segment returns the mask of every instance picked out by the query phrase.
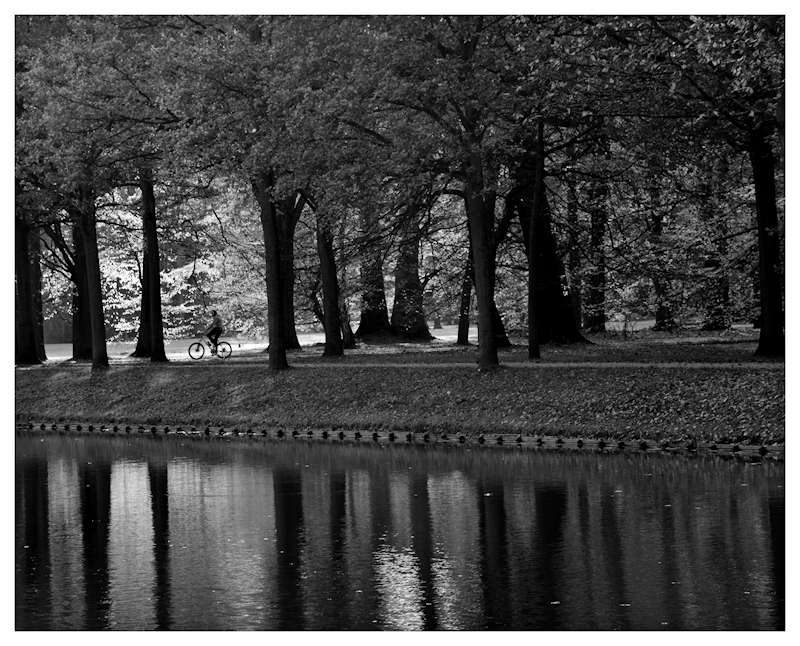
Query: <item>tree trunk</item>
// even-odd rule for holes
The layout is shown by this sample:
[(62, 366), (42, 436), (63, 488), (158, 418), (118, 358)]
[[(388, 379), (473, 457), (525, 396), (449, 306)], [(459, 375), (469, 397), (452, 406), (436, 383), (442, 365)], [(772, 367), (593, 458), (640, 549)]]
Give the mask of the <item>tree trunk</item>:
[(149, 255), (146, 251), (143, 253), (142, 270), (140, 278), (141, 288), (141, 306), (137, 344), (134, 352), (129, 356), (141, 358), (149, 358), (152, 353), (151, 339), (150, 292), (150, 282), (148, 274), (150, 270), (149, 266), (150, 264)]
[(538, 237), (536, 247), (536, 288), (539, 343), (556, 342), (561, 343), (588, 342), (581, 334), (573, 314), (572, 303), (568, 295), (564, 294), (562, 279), (565, 275), (563, 264), (557, 253), (549, 211), (549, 204), (546, 191), (543, 191), (539, 221), (532, 224), (531, 220), (533, 209), (533, 190), (525, 190), (525, 197), (519, 201), (517, 213), (521, 224), (526, 255), (530, 247), (530, 233), (533, 225)]
[(499, 366), (499, 361), (494, 327), (492, 321), (492, 311), (494, 300), (494, 294), (491, 261), (491, 254), (494, 214), (487, 211), (485, 201), (482, 161), (476, 152), (470, 152), (468, 169), (464, 188), (466, 208), (474, 267), (475, 285), (478, 313), (478, 365), (480, 370), (491, 370)]
[(570, 300), (576, 325), (580, 328), (582, 321), (582, 309), (581, 260), (579, 235), (578, 204), (576, 190), (574, 183), (570, 183), (568, 190), (567, 217), (570, 230), (570, 243), (568, 263), (569, 275), (569, 284)]
[(539, 344), (551, 342), (567, 343), (587, 341), (580, 332), (574, 313), (572, 299), (565, 293), (566, 273), (562, 260), (559, 255), (553, 233), (546, 184), (542, 183), (540, 215), (535, 221), (532, 217), (534, 205), (538, 142), (526, 144), (526, 153), (513, 171), (512, 179), (516, 184), (506, 198), (512, 212), (519, 218), (523, 237), (523, 244), (526, 255), (530, 253), (532, 231), (536, 237), (535, 252), (535, 280), (536, 312)]
[(74, 212), (75, 222), (73, 229), (74, 260), (73, 277), (74, 287), (72, 303), (72, 329), (73, 361), (92, 361), (92, 337), (89, 295), (89, 283), (86, 262), (86, 253), (83, 240), (77, 220), (81, 216)]
[(663, 266), (659, 252), (663, 230), (663, 224), (664, 216), (660, 209), (660, 191), (653, 178), (657, 177), (659, 171), (651, 159), (649, 166), (649, 172), (652, 183), (648, 190), (650, 205), (650, 226), (648, 234), (648, 241), (654, 252), (652, 261), (653, 265), (650, 272), (656, 303), (654, 331), (661, 331), (671, 330), (677, 327), (669, 305), (669, 295), (665, 284), (669, 279)]
[(37, 345), (36, 332), (36, 319), (31, 272), (30, 251), (29, 241), (30, 229), (29, 225), (20, 217), (15, 217), (15, 332), (15, 364), (28, 365), (41, 363)]
[(471, 306), (472, 291), (474, 280), (474, 267), (471, 249), (469, 255), (462, 283), (459, 311), (459, 317), (457, 341), (456, 345), (469, 345), (470, 306)]
[(398, 257), (395, 273), (395, 297), (391, 320), (392, 331), (405, 339), (429, 341), (433, 338), (430, 333), (426, 322), (423, 310), (423, 286), (419, 279), (419, 255), (420, 233), (414, 214), (409, 213), (401, 237)]
[(656, 299), (656, 306), (654, 331), (666, 331), (675, 329), (677, 325), (672, 315), (671, 309), (667, 303), (667, 294), (662, 281), (658, 276), (653, 276), (652, 280)]
[(706, 283), (704, 302), (704, 319), (701, 329), (705, 331), (720, 331), (729, 329), (731, 325), (729, 312), (730, 308), (730, 296), (729, 281), (719, 254), (719, 250), (715, 250), (705, 263), (705, 268), (710, 274)]
[(167, 362), (164, 340), (160, 276), (160, 254), (157, 233), (157, 221), (155, 200), (152, 179), (148, 171), (143, 171), (143, 175), (140, 181), (140, 186), (142, 194), (143, 224), (145, 243), (145, 254), (148, 269), (146, 275), (148, 286), (149, 306), (151, 362)]
[[(668, 331), (676, 328), (677, 324), (674, 319), (669, 304), (667, 290), (661, 277), (660, 268), (654, 268), (651, 276), (656, 302), (656, 306), (654, 331)], [(650, 241), (655, 249), (659, 243), (663, 227), (663, 218), (661, 214), (654, 212), (652, 218), (652, 228), (649, 237)]]
[(347, 231), (345, 218), (341, 218), (339, 222), (339, 235), (337, 236), (338, 242), (336, 246), (337, 258), (336, 263), (339, 279), (339, 303), (343, 346), (345, 350), (356, 348), (356, 339), (351, 324), (351, 319), (347, 299), (349, 280), (347, 265), (348, 261), (346, 250)]
[(325, 332), (325, 344), (323, 357), (332, 357), (344, 355), (343, 340), (341, 330), (341, 319), (339, 307), (339, 290), (332, 235), (322, 220), (318, 215), (316, 226), (317, 251), (319, 256), (323, 297), (323, 325)]
[[(491, 315), (496, 348), (507, 348), (512, 346), (511, 342), (507, 335), (503, 320), (496, 305), (494, 297), (496, 284), (496, 258), (499, 247), (507, 235), (513, 211), (509, 211), (506, 203), (506, 212), (496, 228), (493, 227), (489, 256), (489, 267), (492, 290)], [(492, 220), (494, 224), (494, 216), (497, 199), (496, 191), (485, 191), (484, 209), (487, 214), (491, 213)]]
[(41, 255), (41, 240), (38, 233), (30, 236), (30, 256), (32, 289), (34, 304), (35, 327), (37, 354), (42, 362), (47, 360), (44, 342), (44, 324), (42, 294), (42, 277), (40, 257)]
[(340, 302), (340, 312), (342, 313), (341, 320), (341, 329), (344, 349), (352, 349), (356, 348), (356, 338), (351, 325), (349, 316), (347, 313), (347, 304), (344, 302)]
[(785, 356), (785, 348), (782, 273), (780, 263), (780, 253), (781, 245), (776, 198), (775, 177), (774, 173), (776, 161), (768, 139), (763, 132), (756, 130), (751, 133), (750, 148), (750, 156), (754, 177), (759, 248), (759, 280), (761, 296), (761, 324), (759, 342), (756, 354), (762, 356)]
[(109, 365), (106, 342), (101, 275), (96, 226), (96, 209), (92, 192), (81, 188), (79, 192), (80, 198), (80, 207), (78, 215), (79, 232), (84, 246), (88, 286), (89, 316), (91, 326), (92, 344), (92, 371), (108, 369)]
[(750, 309), (750, 320), (754, 329), (760, 329), (761, 325), (761, 295), (760, 284), (759, 263), (756, 262), (750, 273), (752, 285), (752, 297)]
[(716, 160), (715, 168), (708, 168), (706, 181), (700, 184), (700, 192), (703, 203), (700, 208), (700, 214), (716, 242), (711, 242), (705, 252), (705, 267), (707, 279), (704, 290), (704, 321), (701, 329), (708, 331), (717, 331), (729, 329), (731, 324), (730, 315), (730, 293), (729, 280), (725, 262), (727, 254), (727, 221), (718, 211), (720, 205), (716, 196), (729, 170), (724, 156)]
[(605, 301), (606, 279), (604, 238), (607, 219), (605, 200), (607, 193), (607, 188), (603, 180), (595, 180), (591, 182), (590, 193), (590, 251), (592, 259), (588, 280), (586, 327), (590, 332), (604, 332), (606, 328)]
[(533, 202), (529, 234), (528, 273), (528, 323), (529, 327), (528, 342), (528, 360), (540, 359), (539, 334), (539, 317), (537, 309), (538, 294), (536, 289), (537, 285), (536, 273), (537, 245), (537, 224), (541, 218), (542, 202), (542, 197), (544, 193), (544, 158), (543, 121), (540, 116), (538, 126)]
[[(493, 333), (495, 340), (495, 344), (497, 348), (508, 348), (512, 346), (512, 344), (506, 332), (503, 320), (496, 305), (494, 298), (491, 305), (491, 314)], [(493, 282), (493, 289), (494, 287), (494, 280)]]
[(294, 284), (295, 280), (294, 257), (294, 241), (295, 233), (305, 202), (301, 195), (281, 200), (280, 205), (282, 211), (278, 219), (278, 226), (282, 287), (284, 326), (286, 337), (286, 348), (295, 350), (301, 348), (296, 331), (296, 326), (294, 300)]
[(269, 338), (268, 361), (269, 369), (274, 371), (288, 369), (285, 323), (286, 319), (283, 312), (285, 301), (282, 291), (285, 283), (282, 279), (281, 270), (278, 216), (272, 193), (274, 186), (274, 172), (268, 171), (260, 174), (253, 182), (254, 194), (259, 205), (265, 248), (266, 285), (268, 302), (268, 334)]
[[(385, 295), (385, 289), (383, 269), (383, 252), (376, 242), (372, 242), (371, 247), (367, 252), (367, 257), (361, 266), (362, 300), (360, 323), (355, 335), (360, 338), (374, 334), (387, 333), (390, 329), (390, 325)], [(366, 236), (378, 238), (374, 235), (378, 223), (370, 219), (374, 216), (362, 216), (362, 223)]]

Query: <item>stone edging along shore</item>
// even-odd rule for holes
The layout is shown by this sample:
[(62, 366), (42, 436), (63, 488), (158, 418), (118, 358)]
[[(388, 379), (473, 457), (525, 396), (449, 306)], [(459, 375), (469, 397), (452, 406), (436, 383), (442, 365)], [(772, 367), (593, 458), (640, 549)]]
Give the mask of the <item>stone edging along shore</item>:
[(235, 440), (244, 441), (271, 441), (347, 443), (411, 444), (534, 449), (624, 451), (680, 453), (692, 454), (697, 452), (749, 459), (759, 456), (783, 460), (784, 445), (721, 444), (662, 442), (639, 440), (628, 441), (592, 438), (564, 438), (544, 435), (526, 436), (515, 434), (480, 434), (476, 435), (452, 434), (375, 432), (311, 430), (295, 431), (256, 429), (227, 429), (220, 427), (189, 428), (162, 426), (139, 426), (68, 424), (50, 424), (42, 422), (30, 422), (16, 425), (18, 431), (34, 434), (117, 436), (129, 434), (160, 437), (176, 436), (203, 441)]

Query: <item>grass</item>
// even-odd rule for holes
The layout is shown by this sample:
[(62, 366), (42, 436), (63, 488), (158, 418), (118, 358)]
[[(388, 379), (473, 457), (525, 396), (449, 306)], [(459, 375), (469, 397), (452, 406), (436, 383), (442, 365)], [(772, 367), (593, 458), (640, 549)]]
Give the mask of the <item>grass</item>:
[[(526, 361), (524, 346), (501, 352), (501, 362), (508, 367), (489, 374), (455, 364), (474, 363), (477, 349), (440, 344), (362, 346), (341, 359), (322, 360), (320, 348), (307, 349), (290, 355), (293, 370), (270, 374), (258, 354), (218, 363), (152, 365), (141, 361), (122, 362), (103, 373), (91, 373), (87, 366), (52, 365), (16, 371), (16, 420), (22, 421), (189, 425), (296, 430), (319, 429), (408, 432), (497, 433), (634, 440), (782, 444), (785, 440), (784, 371), (782, 365), (758, 365), (754, 339), (695, 335), (651, 338), (644, 334), (634, 338), (596, 337), (594, 345), (544, 346), (542, 365), (529, 368), (514, 365)], [(742, 364), (737, 366), (664, 367), (674, 364)], [(590, 365), (601, 362), (638, 364), (613, 367)]]

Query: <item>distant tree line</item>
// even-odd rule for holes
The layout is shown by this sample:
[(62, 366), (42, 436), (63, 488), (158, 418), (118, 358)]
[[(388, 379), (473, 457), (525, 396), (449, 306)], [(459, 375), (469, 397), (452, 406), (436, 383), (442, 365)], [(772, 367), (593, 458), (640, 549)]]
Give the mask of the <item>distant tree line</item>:
[(241, 335), (268, 334), (270, 369), (284, 369), (300, 328), (316, 324), (325, 330), (325, 356), (339, 356), (362, 336), (431, 339), (428, 321), (459, 323), (459, 343), (466, 344), (470, 317), (478, 318), (478, 367), (491, 370), (512, 333), (526, 334), (530, 358), (538, 357), (541, 342), (584, 342), (586, 332), (602, 332), (610, 317), (650, 316), (665, 330), (690, 317), (709, 329), (723, 329), (740, 320), (760, 326), (759, 355), (784, 354), (784, 18), (769, 16), (459, 16), (17, 16), (15, 58), (15, 358), (21, 364), (44, 361), (44, 319), (62, 319), (72, 335), (73, 358), (107, 368), (107, 338), (137, 338), (135, 355), (165, 362), (164, 338), (195, 333), (213, 305)]

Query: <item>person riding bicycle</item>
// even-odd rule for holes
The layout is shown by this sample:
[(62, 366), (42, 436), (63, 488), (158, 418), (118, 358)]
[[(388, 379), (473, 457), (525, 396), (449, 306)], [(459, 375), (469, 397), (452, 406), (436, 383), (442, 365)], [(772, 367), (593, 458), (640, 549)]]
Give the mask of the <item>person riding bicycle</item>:
[(221, 317), (216, 310), (212, 310), (211, 313), (212, 317), (212, 321), (209, 327), (206, 329), (205, 334), (212, 343), (213, 346), (211, 350), (212, 354), (216, 353), (218, 344), (218, 340), (223, 332), (223, 322)]

